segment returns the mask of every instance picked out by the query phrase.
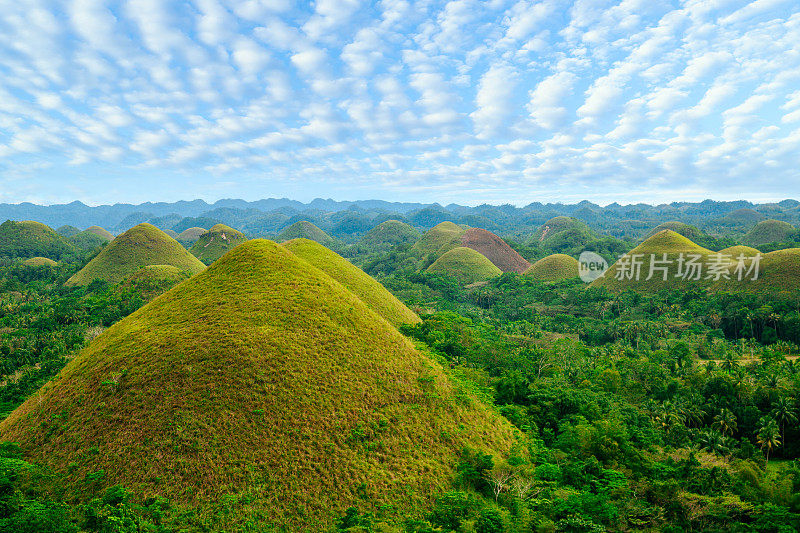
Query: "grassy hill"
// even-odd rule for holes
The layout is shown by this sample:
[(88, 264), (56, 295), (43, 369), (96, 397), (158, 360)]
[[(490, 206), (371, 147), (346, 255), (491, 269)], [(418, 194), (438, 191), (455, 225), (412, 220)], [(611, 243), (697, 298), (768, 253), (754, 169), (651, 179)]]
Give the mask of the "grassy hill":
[(446, 274), (455, 278), (460, 284), (465, 285), (487, 280), (502, 274), (501, 270), (494, 265), (491, 261), (479, 252), (467, 247), (457, 247), (446, 252), (427, 268), (427, 272)]
[(56, 266), (57, 262), (45, 257), (33, 257), (23, 261), (23, 265), (31, 267), (52, 266)]
[(58, 260), (63, 256), (74, 251), (74, 247), (64, 238), (46, 225), (33, 221), (14, 221), (8, 220), (0, 224), (0, 257), (18, 258), (43, 257)]
[(110, 241), (96, 233), (86, 230), (68, 238), (68, 241), (79, 250), (86, 251), (94, 250), (104, 245)]
[(179, 234), (175, 231), (171, 229), (164, 229), (163, 231), (168, 235), (174, 239), (177, 240), (179, 240)]
[(374, 311), (396, 327), (402, 324), (411, 324), (420, 322), (419, 317), (401, 302), (377, 281), (342, 257), (318, 243), (307, 239), (294, 239), (281, 244), (285, 248), (327, 274), (350, 290)]
[(746, 257), (751, 257), (761, 252), (755, 248), (753, 248), (748, 246), (740, 245), (725, 248), (719, 251), (720, 254), (727, 255), (731, 256), (731, 260), (735, 260), (739, 255), (743, 255)]
[(703, 236), (703, 232), (696, 227), (679, 221), (669, 221), (659, 225), (650, 232), (646, 237), (646, 239), (651, 237), (665, 230), (670, 230), (693, 241), (699, 239)]
[(750, 246), (758, 246), (775, 242), (782, 242), (786, 241), (789, 235), (797, 231), (797, 228), (786, 222), (775, 220), (764, 220), (755, 225), (742, 239), (743, 243)]
[(62, 237), (67, 238), (74, 236), (81, 232), (80, 228), (70, 225), (63, 225), (55, 230), (57, 234), (61, 235)]
[(139, 269), (124, 279), (119, 286), (120, 290), (130, 289), (139, 293), (145, 301), (149, 301), (190, 277), (188, 272), (172, 265), (148, 265)]
[(85, 231), (92, 233), (106, 240), (106, 241), (110, 241), (114, 239), (114, 235), (107, 230), (99, 226), (94, 225), (87, 228)]
[(521, 256), (502, 239), (492, 232), (479, 228), (471, 228), (465, 232), (462, 238), (461, 245), (470, 248), (479, 252), (486, 257), (497, 267), (504, 272), (512, 272), (523, 273), (532, 265)]
[(533, 235), (529, 242), (531, 244), (554, 251), (563, 251), (577, 246), (586, 244), (592, 240), (592, 232), (586, 223), (574, 217), (560, 216), (556, 216), (543, 224)]
[(514, 436), (509, 424), (480, 402), (343, 285), (283, 247), (266, 240), (250, 240), (231, 251), (205, 271), (180, 284), (105, 331), (63, 369), (59, 377), (42, 388), (0, 424), (0, 438), (19, 443), (27, 459), (50, 468), (66, 485), (67, 497), (82, 502), (119, 483), (132, 489), (135, 502), (157, 494), (170, 499), (175, 514), (187, 510), (209, 531), (328, 531), (348, 507), (393, 514), (429, 508), (435, 496), (450, 488), (459, 451), (467, 446), (496, 455), (509, 450)]
[(283, 242), (298, 238), (307, 239), (317, 242), (325, 246), (330, 246), (335, 242), (333, 238), (317, 226), (310, 222), (303, 220), (294, 223), (282, 230), (278, 236), (278, 241)]
[(423, 257), (432, 254), (437, 257), (452, 249), (461, 245), (461, 241), (467, 230), (451, 222), (441, 222), (426, 232), (412, 247), (412, 252), (418, 256)]
[(198, 273), (204, 269), (204, 265), (176, 241), (154, 226), (144, 223), (130, 229), (116, 238), (109, 244), (81, 270), (71, 277), (66, 284), (70, 286), (87, 285), (97, 278), (112, 283), (118, 283), (144, 266), (153, 265), (173, 265), (192, 274)]
[[(760, 295), (768, 294), (776, 297), (797, 299), (800, 294), (800, 248), (791, 248), (771, 252), (762, 255), (758, 271), (758, 279), (753, 280), (752, 276), (743, 276), (744, 280), (738, 280), (736, 275), (727, 280), (722, 280), (712, 285), (712, 290), (718, 291), (745, 292)], [(732, 263), (736, 263), (736, 254), (732, 258)], [(745, 253), (749, 258), (753, 255)]]
[[(663, 288), (677, 288), (684, 286), (709, 285), (703, 279), (695, 281), (676, 276), (679, 272), (679, 260), (682, 253), (686, 259), (690, 254), (699, 256), (698, 262), (705, 265), (715, 253), (696, 244), (689, 239), (671, 230), (664, 230), (646, 240), (627, 254), (628, 266), (633, 264), (632, 258), (636, 256), (638, 261), (641, 265), (637, 281), (635, 271), (625, 267), (625, 262), (619, 260), (611, 266), (604, 276), (592, 282), (591, 286), (598, 287), (606, 287), (613, 290), (631, 289), (645, 291), (657, 291)], [(660, 262), (664, 259), (665, 253), (667, 262), (663, 265), (656, 263), (656, 267), (665, 266), (667, 278), (665, 281), (663, 271), (654, 269), (652, 278), (648, 280), (650, 274), (651, 256)], [(617, 279), (617, 275), (626, 274), (623, 279)], [(701, 277), (705, 276), (701, 266)]]
[(541, 259), (529, 267), (523, 274), (529, 276), (533, 279), (550, 282), (561, 281), (578, 277), (579, 275), (579, 265), (577, 260), (570, 256), (563, 254), (553, 254)]
[(190, 245), (197, 241), (207, 230), (201, 227), (194, 226), (186, 229), (179, 233), (176, 240), (185, 245)]
[(386, 249), (401, 244), (411, 244), (416, 242), (420, 237), (420, 233), (412, 226), (406, 223), (395, 220), (388, 220), (376, 226), (368, 231), (361, 240), (361, 244), (367, 247), (377, 249)]
[(188, 251), (207, 265), (212, 263), (221, 257), (230, 250), (247, 240), (247, 237), (241, 232), (223, 224), (216, 224), (207, 232), (200, 236), (200, 237)]
[(766, 218), (763, 214), (748, 208), (742, 208), (730, 212), (719, 220), (720, 224), (725, 226), (745, 228), (749, 228)]

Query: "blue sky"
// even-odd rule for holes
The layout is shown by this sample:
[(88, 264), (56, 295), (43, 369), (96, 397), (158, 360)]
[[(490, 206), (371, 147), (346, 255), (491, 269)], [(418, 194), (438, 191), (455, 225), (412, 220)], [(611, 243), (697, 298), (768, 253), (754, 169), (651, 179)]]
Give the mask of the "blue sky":
[(0, 13), (0, 202), (62, 203), (78, 199), (91, 204), (157, 200), (283, 197), (456, 202), (464, 204), (591, 200), (598, 203), (716, 199), (773, 200), (800, 196), (800, 4), (795, 0), (584, 1), (524, 0), (381, 1), (195, 0), (180, 1), (19, 0), (6, 3)]

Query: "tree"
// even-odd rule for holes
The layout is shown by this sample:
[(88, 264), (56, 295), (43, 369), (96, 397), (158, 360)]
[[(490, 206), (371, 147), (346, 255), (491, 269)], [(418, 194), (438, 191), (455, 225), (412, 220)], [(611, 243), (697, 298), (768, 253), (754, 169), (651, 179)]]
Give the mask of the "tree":
[(780, 425), (781, 430), (780, 431), (781, 439), (785, 441), (785, 427), (787, 423), (793, 423), (797, 422), (796, 407), (794, 400), (789, 397), (781, 397), (773, 404), (773, 408), (771, 414)]
[(723, 408), (718, 415), (715, 416), (712, 426), (720, 431), (723, 436), (731, 436), (738, 428), (736, 415), (729, 409)]
[(759, 428), (756, 434), (756, 439), (762, 450), (765, 451), (767, 461), (772, 450), (780, 446), (781, 444), (781, 437), (777, 422), (772, 418), (765, 416), (759, 420)]
[(715, 429), (711, 429), (700, 435), (699, 442), (700, 449), (705, 449), (714, 454), (719, 455), (727, 455), (730, 451), (730, 447), (728, 444), (729, 439), (722, 433)]

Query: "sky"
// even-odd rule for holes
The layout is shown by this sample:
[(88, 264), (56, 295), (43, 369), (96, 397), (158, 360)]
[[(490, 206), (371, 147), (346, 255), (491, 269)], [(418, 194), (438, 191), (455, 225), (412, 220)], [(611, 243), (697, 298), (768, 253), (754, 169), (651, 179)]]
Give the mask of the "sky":
[(465, 204), (593, 201), (599, 204), (713, 199), (767, 201), (800, 197), (800, 3), (796, 0), (577, 0), (412, 0), (292, 2), (288, 0), (69, 0), (14, 0), (0, 9), (0, 202), (62, 203), (77, 200), (90, 204), (223, 198), (374, 199)]

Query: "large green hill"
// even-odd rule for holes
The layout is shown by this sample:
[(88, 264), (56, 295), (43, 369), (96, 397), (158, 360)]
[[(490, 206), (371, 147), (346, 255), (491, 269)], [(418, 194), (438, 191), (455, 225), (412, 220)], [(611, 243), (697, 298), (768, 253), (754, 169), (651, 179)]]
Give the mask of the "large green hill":
[(283, 242), (297, 238), (308, 239), (319, 243), (325, 246), (330, 246), (335, 242), (333, 238), (324, 231), (312, 223), (304, 220), (296, 222), (282, 230), (278, 237), (278, 241)]
[(33, 221), (15, 221), (7, 220), (0, 225), (0, 257), (19, 258), (44, 257), (58, 261), (63, 256), (75, 250), (73, 246), (64, 238), (46, 225)]
[(205, 268), (203, 264), (176, 241), (151, 224), (143, 223), (130, 229), (117, 237), (109, 244), (81, 270), (70, 278), (66, 284), (70, 286), (86, 285), (97, 279), (113, 283), (118, 283), (143, 266), (154, 265), (173, 265), (192, 274), (198, 273)]
[(361, 240), (361, 244), (370, 248), (377, 249), (383, 249), (402, 244), (414, 244), (420, 237), (420, 233), (415, 228), (408, 224), (397, 220), (387, 220), (376, 226), (368, 231)]
[(537, 280), (550, 282), (561, 281), (578, 277), (579, 275), (579, 265), (577, 260), (570, 256), (563, 254), (553, 254), (541, 259), (532, 265), (523, 274)]
[(207, 265), (212, 263), (229, 251), (247, 240), (246, 236), (241, 232), (223, 224), (215, 224), (209, 231), (204, 233), (192, 246), (188, 251)]
[(573, 217), (561, 216), (556, 216), (544, 223), (533, 235), (530, 242), (539, 246), (550, 249), (557, 250), (569, 248), (579, 244), (585, 243), (590, 241), (592, 237), (591, 231), (587, 224), (581, 220)]
[(412, 252), (421, 257), (427, 256), (431, 254), (437, 257), (454, 248), (459, 247), (466, 230), (452, 222), (447, 221), (440, 223), (429, 230), (413, 245)]
[(427, 268), (428, 272), (445, 274), (455, 278), (461, 285), (466, 285), (480, 281), (485, 281), (502, 274), (502, 271), (487, 258), (475, 250), (465, 247), (456, 247), (446, 252)]
[(158, 494), (169, 499), (176, 514), (188, 509), (208, 531), (328, 531), (346, 508), (398, 513), (427, 508), (453, 479), (460, 450), (467, 446), (496, 455), (509, 449), (513, 440), (511, 426), (469, 393), (342, 284), (283, 247), (266, 240), (251, 240), (237, 247), (207, 269), (165, 293), (103, 333), (65, 367), (62, 373), (0, 423), (0, 438), (20, 443), (26, 458), (52, 470), (65, 484), (68, 498), (83, 502), (110, 486), (121, 484), (130, 488), (136, 501)]
[(522, 257), (501, 238), (492, 232), (479, 228), (471, 228), (463, 234), (461, 245), (470, 248), (479, 252), (486, 257), (503, 272), (510, 272), (523, 273), (531, 266), (529, 262)]
[(646, 239), (651, 237), (665, 230), (670, 230), (693, 241), (699, 239), (703, 236), (703, 232), (696, 227), (679, 221), (670, 221), (663, 223), (653, 229), (646, 237)]
[(743, 243), (750, 246), (758, 246), (775, 242), (784, 242), (793, 233), (797, 231), (795, 227), (789, 223), (777, 220), (764, 220), (755, 225), (742, 239)]
[(401, 302), (382, 285), (370, 276), (339, 255), (316, 242), (306, 239), (294, 239), (281, 244), (294, 254), (320, 269), (354, 293), (374, 311), (395, 326), (402, 324), (411, 324), (420, 322), (419, 317)]
[(92, 233), (102, 238), (107, 241), (113, 241), (114, 235), (107, 230), (100, 226), (95, 225), (88, 227), (85, 231)]

